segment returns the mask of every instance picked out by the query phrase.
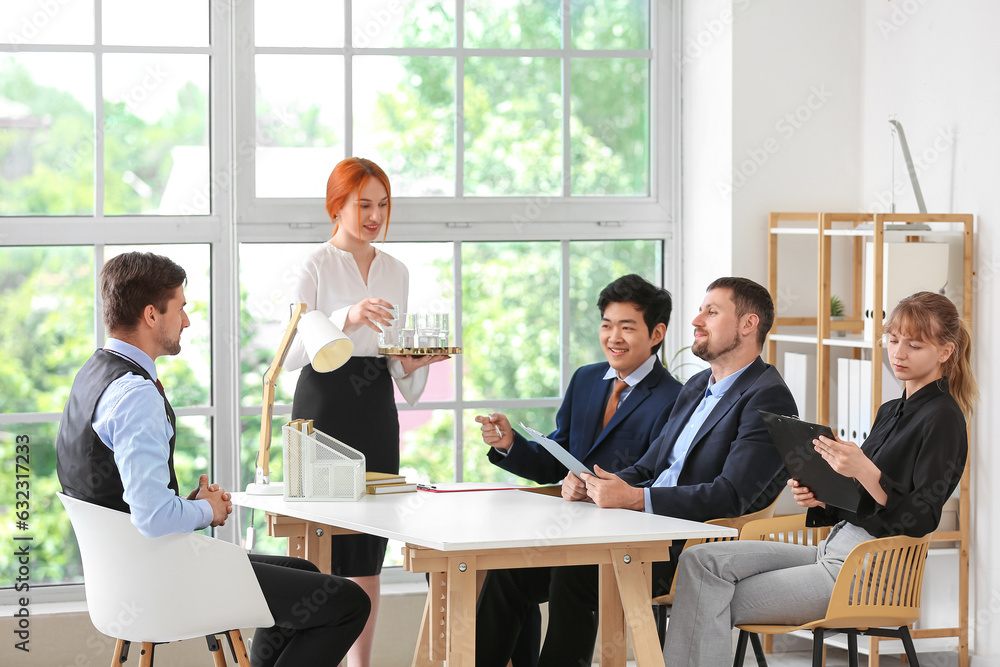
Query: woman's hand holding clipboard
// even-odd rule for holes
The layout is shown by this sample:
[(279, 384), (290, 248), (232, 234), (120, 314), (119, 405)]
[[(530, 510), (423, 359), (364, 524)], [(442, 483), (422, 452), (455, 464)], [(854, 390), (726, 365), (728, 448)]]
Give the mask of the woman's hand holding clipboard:
[[(817, 501), (853, 512), (858, 510), (862, 498), (861, 485), (851, 477), (837, 472), (825, 458), (824, 453), (836, 459), (838, 465), (849, 456), (834, 446), (852, 446), (860, 454), (860, 449), (850, 443), (837, 441), (830, 427), (800, 420), (794, 417), (783, 416), (761, 410), (760, 413), (776, 447), (780, 453), (790, 477), (797, 482), (799, 487), (807, 487)], [(833, 446), (827, 444), (819, 452), (813, 442), (821, 436), (833, 442)]]

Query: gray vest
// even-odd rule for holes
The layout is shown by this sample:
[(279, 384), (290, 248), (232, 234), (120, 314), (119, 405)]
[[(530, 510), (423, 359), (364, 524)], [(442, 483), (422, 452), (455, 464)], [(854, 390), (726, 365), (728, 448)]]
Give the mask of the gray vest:
[[(98, 401), (112, 382), (130, 372), (153, 382), (149, 374), (139, 365), (114, 353), (99, 348), (75, 377), (71, 392), (63, 412), (56, 441), (57, 459), (57, 473), (64, 493), (72, 497), (113, 509), (126, 512), (131, 511), (123, 497), (124, 492), (122, 480), (111, 449), (100, 439), (93, 429), (92, 422)], [(164, 394), (164, 404), (167, 416), (174, 431), (169, 443), (169, 488), (178, 494), (178, 486), (173, 463), (176, 434), (176, 419), (172, 409)]]

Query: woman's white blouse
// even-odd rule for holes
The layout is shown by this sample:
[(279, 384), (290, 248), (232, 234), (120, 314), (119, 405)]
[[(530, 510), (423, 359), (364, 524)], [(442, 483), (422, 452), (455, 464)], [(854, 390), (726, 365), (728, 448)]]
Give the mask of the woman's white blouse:
[[(325, 315), (354, 342), (354, 357), (378, 356), (378, 333), (363, 324), (345, 328), (346, 317), (351, 306), (366, 298), (378, 298), (398, 306), (401, 314), (407, 311), (408, 283), (408, 272), (404, 264), (384, 252), (378, 252), (370, 267), (366, 286), (352, 254), (327, 242), (306, 257), (298, 268), (297, 282), (291, 293), (291, 303), (307, 303), (307, 311), (318, 310)], [(428, 375), (428, 367), (422, 367), (405, 376), (399, 359), (388, 359), (388, 368), (407, 404), (415, 405), (424, 391)], [(300, 336), (296, 336), (289, 350), (284, 366), (288, 370), (297, 370), (309, 362)]]

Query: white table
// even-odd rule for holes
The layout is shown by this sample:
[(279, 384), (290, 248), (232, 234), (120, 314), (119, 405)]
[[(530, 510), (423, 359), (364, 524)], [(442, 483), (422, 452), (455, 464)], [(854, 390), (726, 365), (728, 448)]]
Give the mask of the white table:
[(633, 652), (639, 666), (664, 665), (650, 608), (650, 562), (668, 560), (671, 540), (734, 536), (733, 529), (621, 509), (601, 509), (589, 503), (567, 502), (561, 498), (515, 490), (434, 494), (425, 492), (367, 496), (356, 502), (286, 502), (282, 497), (233, 494), (233, 504), (268, 512), (269, 534), (289, 538), (289, 553), (307, 558), (324, 571), (330, 572), (330, 535), (336, 532), (362, 532), (405, 542), (404, 565), (408, 571), (430, 573), (431, 581), (414, 665), (429, 665), (445, 659), (449, 667), (473, 667), (475, 652), (475, 609), (478, 588), (487, 569), (597, 564), (600, 571), (601, 665), (625, 665), (626, 627), (632, 636)]

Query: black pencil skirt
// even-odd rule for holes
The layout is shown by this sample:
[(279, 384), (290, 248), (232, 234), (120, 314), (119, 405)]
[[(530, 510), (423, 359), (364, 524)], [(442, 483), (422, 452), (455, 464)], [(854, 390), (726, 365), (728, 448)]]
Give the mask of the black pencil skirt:
[[(310, 364), (301, 370), (294, 394), (292, 419), (312, 419), (315, 428), (362, 452), (366, 458), (366, 470), (370, 472), (399, 473), (399, 423), (393, 392), (393, 384), (384, 357), (351, 357), (343, 367), (328, 373), (317, 373)], [(388, 539), (367, 535), (333, 535), (332, 540), (332, 574), (350, 577), (371, 576), (380, 574)]]

